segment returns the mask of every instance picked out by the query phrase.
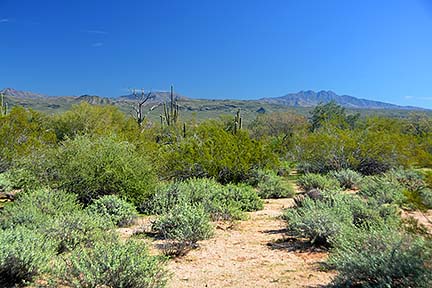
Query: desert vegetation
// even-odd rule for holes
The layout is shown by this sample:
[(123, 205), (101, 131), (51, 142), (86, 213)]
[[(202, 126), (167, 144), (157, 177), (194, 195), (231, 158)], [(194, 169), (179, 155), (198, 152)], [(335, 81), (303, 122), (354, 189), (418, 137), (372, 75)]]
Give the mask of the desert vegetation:
[[(236, 227), (234, 223), (247, 220), (251, 214), (264, 208), (269, 199), (292, 198), (293, 205), (282, 212), (286, 227), (282, 240), (325, 251), (328, 255), (322, 268), (334, 272), (331, 283), (323, 283), (335, 287), (430, 287), (432, 283), (432, 253), (431, 230), (404, 215), (411, 212), (426, 213), (432, 204), (432, 117), (416, 112), (404, 118), (367, 116), (349, 113), (335, 103), (319, 105), (307, 117), (289, 112), (263, 114), (245, 122), (240, 111), (216, 119), (183, 121), (177, 104), (168, 102), (159, 124), (142, 117), (138, 120), (127, 116), (112, 106), (101, 106), (82, 103), (63, 113), (50, 115), (15, 106), (0, 116), (0, 260), (0, 287), (165, 287), (170, 277), (169, 264), (200, 246), (201, 241), (213, 238), (219, 226)], [(120, 231), (145, 220), (150, 224), (128, 239), (123, 238)]]

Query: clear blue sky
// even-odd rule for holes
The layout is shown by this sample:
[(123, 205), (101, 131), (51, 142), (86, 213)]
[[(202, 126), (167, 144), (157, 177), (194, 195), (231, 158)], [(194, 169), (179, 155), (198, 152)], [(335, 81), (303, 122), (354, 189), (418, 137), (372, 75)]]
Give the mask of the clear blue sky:
[(415, 105), (432, 108), (432, 1), (422, 0), (220, 0), (173, 1), (104, 0), (0, 0), (0, 87), (10, 87), (53, 95), (78, 95), (86, 93), (107, 96), (124, 95), (128, 87), (166, 90), (172, 82), (179, 93), (192, 97), (252, 99), (282, 95), (301, 90), (332, 90), (336, 93), (406, 105)]

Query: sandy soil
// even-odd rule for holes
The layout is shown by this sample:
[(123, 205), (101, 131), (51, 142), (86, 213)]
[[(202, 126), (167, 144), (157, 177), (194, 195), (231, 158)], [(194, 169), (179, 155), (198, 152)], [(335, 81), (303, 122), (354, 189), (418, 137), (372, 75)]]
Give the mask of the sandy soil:
[(263, 210), (251, 213), (248, 220), (239, 222), (233, 227), (226, 230), (220, 227), (216, 230), (215, 235), (212, 239), (200, 242), (200, 248), (191, 251), (185, 256), (170, 261), (168, 266), (173, 276), (167, 287), (317, 287), (329, 283), (334, 274), (320, 271), (320, 262), (326, 259), (327, 255), (324, 251), (312, 251), (308, 249), (297, 249), (297, 244), (284, 238), (285, 223), (279, 217), (283, 208), (287, 208), (293, 204), (293, 199), (279, 199), (277, 200), (268, 200)]

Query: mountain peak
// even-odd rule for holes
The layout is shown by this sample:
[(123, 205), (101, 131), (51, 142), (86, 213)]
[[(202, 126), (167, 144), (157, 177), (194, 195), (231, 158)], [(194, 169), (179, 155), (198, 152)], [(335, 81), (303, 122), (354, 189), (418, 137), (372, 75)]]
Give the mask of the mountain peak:
[(330, 90), (321, 90), (317, 92), (310, 90), (303, 91), (300, 91), (296, 93), (290, 93), (283, 96), (270, 98), (263, 98), (259, 100), (268, 103), (288, 106), (301, 107), (313, 107), (321, 103), (327, 103), (333, 101), (342, 106), (347, 108), (370, 109), (415, 109), (415, 107), (406, 107), (388, 103), (377, 101), (357, 98), (349, 95), (339, 95)]
[(6, 96), (8, 96), (18, 98), (25, 98), (30, 99), (43, 98), (47, 97), (46, 95), (35, 93), (27, 91), (22, 91), (11, 88), (4, 88), (4, 89), (0, 91), (0, 93), (2, 93)]

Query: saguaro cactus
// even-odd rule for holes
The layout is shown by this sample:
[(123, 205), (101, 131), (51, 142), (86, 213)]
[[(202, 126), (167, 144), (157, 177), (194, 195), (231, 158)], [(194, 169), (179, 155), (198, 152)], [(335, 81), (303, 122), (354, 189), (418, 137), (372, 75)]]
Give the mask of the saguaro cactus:
[(242, 119), (240, 113), (240, 109), (238, 109), (238, 110), (235, 117), (234, 122), (234, 133), (238, 133), (237, 132), (242, 129)]
[(8, 105), (5, 101), (4, 98), (4, 94), (2, 93), (0, 93), (0, 115), (2, 116), (7, 114), (8, 110)]
[(179, 106), (174, 96), (174, 89), (172, 85), (171, 84), (170, 95), (170, 102), (168, 103), (164, 103), (163, 106), (164, 112), (164, 116), (161, 115), (161, 120), (164, 119), (167, 126), (175, 126), (178, 120), (179, 114)]

